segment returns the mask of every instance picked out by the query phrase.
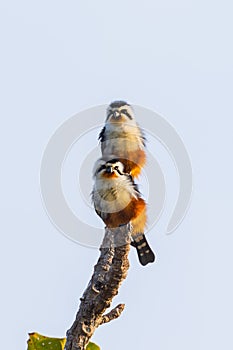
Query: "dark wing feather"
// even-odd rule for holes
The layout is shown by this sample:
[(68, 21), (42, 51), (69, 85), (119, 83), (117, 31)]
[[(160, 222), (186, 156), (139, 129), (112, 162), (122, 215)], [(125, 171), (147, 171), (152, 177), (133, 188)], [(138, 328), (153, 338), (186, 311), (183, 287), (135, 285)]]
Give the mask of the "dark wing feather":
[(100, 133), (98, 139), (102, 142), (104, 142), (106, 140), (105, 133), (105, 128), (104, 126)]
[(98, 216), (100, 216), (102, 219), (101, 215), (101, 211), (100, 211), (96, 209), (95, 210)]
[(133, 178), (130, 174), (124, 173), (125, 176), (127, 176), (133, 186), (135, 191), (137, 192), (139, 198), (140, 196), (141, 198), (141, 194), (139, 190), (138, 185), (134, 182)]
[(144, 130), (143, 130), (138, 126), (140, 131), (140, 135), (143, 143), (144, 148), (146, 145), (146, 143), (147, 139), (146, 139)]

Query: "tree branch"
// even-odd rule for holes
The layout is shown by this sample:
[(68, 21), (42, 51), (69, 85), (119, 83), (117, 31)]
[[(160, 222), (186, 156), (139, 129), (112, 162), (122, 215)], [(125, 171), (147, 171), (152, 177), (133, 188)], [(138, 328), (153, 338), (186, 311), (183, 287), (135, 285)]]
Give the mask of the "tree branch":
[(118, 318), (121, 314), (123, 311), (125, 307), (125, 305), (124, 304), (120, 304), (118, 305), (108, 313), (102, 316), (100, 324), (101, 325), (105, 323), (107, 323), (113, 320)]
[(110, 307), (113, 297), (118, 294), (118, 290), (122, 282), (126, 277), (129, 268), (128, 255), (130, 247), (130, 225), (125, 225), (115, 229), (106, 228), (104, 238), (100, 250), (101, 253), (98, 261), (94, 268), (94, 272), (90, 281), (83, 295), (80, 299), (81, 303), (74, 322), (72, 326), (67, 332), (67, 338), (65, 350), (84, 350), (95, 330), (99, 325), (103, 324), (119, 317), (124, 308), (124, 304), (121, 304), (105, 315), (103, 315), (106, 309)]

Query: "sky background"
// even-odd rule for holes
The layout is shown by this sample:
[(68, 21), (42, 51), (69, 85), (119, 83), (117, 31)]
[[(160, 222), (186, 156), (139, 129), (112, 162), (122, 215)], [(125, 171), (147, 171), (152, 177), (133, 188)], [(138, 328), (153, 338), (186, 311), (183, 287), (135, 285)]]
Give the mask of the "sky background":
[[(163, 115), (175, 128), (182, 138), (189, 153), (193, 168), (194, 188), (192, 203), (184, 221), (171, 236), (164, 233), (174, 204), (174, 190), (177, 186), (177, 175), (169, 156), (158, 147), (154, 151), (161, 163), (167, 183), (168, 196), (164, 212), (154, 231), (149, 233), (148, 238), (158, 257), (157, 263), (144, 268), (138, 264), (135, 251), (130, 252), (130, 268), (128, 276), (113, 303), (126, 302), (126, 309), (119, 319), (98, 329), (92, 338), (103, 350), (134, 349), (185, 350), (232, 349), (232, 297), (233, 293), (232, 276), (232, 199), (233, 195), (232, 182), (233, 175), (232, 158), (232, 86), (233, 64), (232, 35), (232, 1), (187, 0), (101, 1), (0, 1), (0, 23), (1, 53), (0, 57), (1, 135), (1, 251), (0, 258), (1, 280), (1, 348), (15, 350), (26, 349), (27, 332), (35, 331), (50, 336), (63, 337), (73, 321), (79, 304), (79, 299), (87, 284), (98, 256), (98, 250), (80, 246), (60, 234), (50, 221), (42, 204), (39, 183), (40, 164), (44, 150), (51, 136), (61, 123), (81, 110), (120, 99), (152, 109)], [(70, 165), (67, 169), (67, 181), (78, 170)], [(85, 147), (77, 147), (77, 154), (85, 152)]]

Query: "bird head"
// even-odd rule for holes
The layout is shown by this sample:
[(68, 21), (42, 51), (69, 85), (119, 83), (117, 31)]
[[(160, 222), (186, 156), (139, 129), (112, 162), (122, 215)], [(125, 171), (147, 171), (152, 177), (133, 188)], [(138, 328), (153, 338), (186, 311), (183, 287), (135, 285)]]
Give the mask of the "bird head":
[(118, 178), (124, 175), (124, 165), (117, 159), (113, 159), (107, 160), (101, 159), (96, 162), (93, 173), (94, 173), (94, 177), (101, 179), (102, 178)]
[(113, 123), (128, 123), (133, 120), (134, 120), (134, 113), (132, 108), (127, 102), (123, 101), (115, 101), (111, 103), (107, 109), (107, 115), (106, 122)]

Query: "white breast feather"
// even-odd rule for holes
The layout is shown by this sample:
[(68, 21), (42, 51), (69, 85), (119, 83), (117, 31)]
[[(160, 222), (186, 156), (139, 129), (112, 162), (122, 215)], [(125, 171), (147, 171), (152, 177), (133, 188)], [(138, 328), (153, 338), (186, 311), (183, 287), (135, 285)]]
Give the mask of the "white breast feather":
[(119, 211), (124, 209), (130, 202), (134, 198), (138, 198), (138, 194), (134, 188), (130, 180), (126, 176), (122, 176), (116, 179), (97, 179), (94, 185), (93, 194), (93, 198), (95, 209), (102, 212), (109, 213), (119, 212)]
[(105, 127), (105, 136), (106, 140), (102, 144), (102, 150), (104, 155), (109, 153), (116, 154), (123, 154), (129, 152), (135, 151), (139, 149), (143, 149), (144, 147), (140, 129), (136, 123), (133, 120), (132, 123), (122, 123), (116, 127), (111, 123), (107, 123)]

